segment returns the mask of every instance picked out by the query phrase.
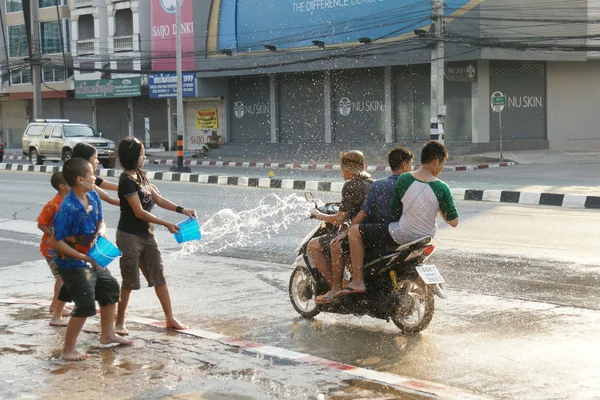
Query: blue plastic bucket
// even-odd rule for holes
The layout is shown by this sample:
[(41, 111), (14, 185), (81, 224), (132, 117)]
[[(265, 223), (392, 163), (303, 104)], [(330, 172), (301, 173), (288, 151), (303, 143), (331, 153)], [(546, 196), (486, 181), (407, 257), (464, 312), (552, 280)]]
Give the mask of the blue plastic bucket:
[(189, 218), (183, 221), (182, 221), (177, 224), (180, 228), (180, 229), (177, 233), (173, 234), (177, 243), (182, 243), (195, 240), (200, 240), (201, 236), (200, 227), (197, 218)]
[(97, 264), (103, 268), (105, 268), (115, 259), (121, 256), (123, 254), (119, 249), (103, 236), (99, 236), (96, 241), (94, 245), (88, 253), (88, 256), (94, 260)]

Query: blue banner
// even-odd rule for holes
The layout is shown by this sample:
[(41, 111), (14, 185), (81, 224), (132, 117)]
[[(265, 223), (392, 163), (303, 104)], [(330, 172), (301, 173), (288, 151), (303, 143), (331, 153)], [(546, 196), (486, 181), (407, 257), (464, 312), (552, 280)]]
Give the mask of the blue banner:
[[(149, 92), (149, 97), (154, 99), (171, 98), (175, 98), (177, 95), (177, 77), (175, 73), (157, 73), (153, 74), (148, 74)], [(183, 72), (183, 97), (197, 97), (196, 92), (196, 77), (195, 73)]]
[[(320, 40), (326, 45), (334, 45), (348, 43), (357, 43), (358, 38), (368, 38), (374, 40), (395, 38), (419, 28), (425, 27), (431, 23), (431, 2), (424, 0), (263, 0), (259, 2), (252, 0), (222, 0), (219, 21), (219, 48), (241, 51), (264, 50), (264, 44), (274, 45), (278, 48), (293, 48), (313, 45), (313, 40)], [(469, 4), (478, 4), (483, 0), (447, 0), (448, 14), (467, 8)]]

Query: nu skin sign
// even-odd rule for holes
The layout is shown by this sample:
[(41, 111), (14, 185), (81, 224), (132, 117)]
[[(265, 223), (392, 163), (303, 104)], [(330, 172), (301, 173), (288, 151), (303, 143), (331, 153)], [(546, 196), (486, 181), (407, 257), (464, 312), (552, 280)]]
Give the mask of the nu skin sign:
[[(306, 46), (313, 46), (312, 40), (322, 40), (326, 45), (356, 42), (358, 38), (365, 37), (373, 39), (388, 37), (396, 37), (427, 25), (431, 14), (431, 4), (427, 1), (402, 0), (222, 0), (219, 21), (219, 48), (241, 51), (264, 50), (264, 44), (275, 45), (279, 48), (290, 48)], [(481, 3), (482, 0), (449, 0), (447, 6), (457, 9)]]
[(180, 5), (181, 23), (180, 27), (176, 26), (176, 0), (151, 0), (151, 13), (152, 17), (151, 38), (152, 66), (152, 70), (157, 71), (172, 71), (176, 70), (176, 40), (177, 30), (181, 29), (182, 53), (182, 68), (185, 70), (195, 70), (195, 48), (194, 35), (193, 4), (193, 0), (179, 0)]

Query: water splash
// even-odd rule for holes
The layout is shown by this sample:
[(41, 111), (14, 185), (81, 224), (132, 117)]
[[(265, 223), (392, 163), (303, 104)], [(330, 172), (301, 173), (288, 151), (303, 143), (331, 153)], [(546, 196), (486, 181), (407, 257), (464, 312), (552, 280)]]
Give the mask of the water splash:
[(258, 206), (252, 209), (236, 212), (230, 209), (221, 210), (201, 224), (202, 240), (186, 243), (181, 250), (174, 254), (175, 257), (189, 256), (200, 252), (209, 254), (222, 251), (227, 249), (259, 244), (292, 225), (308, 216), (310, 209), (315, 206), (302, 197), (295, 194), (282, 198), (274, 193), (261, 199)]

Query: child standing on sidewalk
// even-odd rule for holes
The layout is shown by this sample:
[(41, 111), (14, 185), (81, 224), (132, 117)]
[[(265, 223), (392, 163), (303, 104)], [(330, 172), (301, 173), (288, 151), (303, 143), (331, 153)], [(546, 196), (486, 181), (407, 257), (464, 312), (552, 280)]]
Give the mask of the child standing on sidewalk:
[(100, 343), (105, 344), (113, 343), (131, 345), (133, 341), (120, 337), (114, 333), (114, 317), (119, 296), (119, 285), (108, 269), (103, 269), (96, 265), (87, 254), (91, 248), (97, 236), (105, 234), (106, 227), (103, 218), (101, 202), (97, 193), (93, 190), (95, 178), (92, 166), (88, 161), (80, 158), (73, 158), (64, 163), (63, 175), (72, 191), (65, 197), (53, 220), (50, 244), (55, 251), (55, 261), (58, 267), (59, 273), (71, 295), (75, 304), (67, 329), (64, 345), (61, 356), (64, 360), (75, 361), (85, 360), (90, 356), (76, 350), (77, 337), (88, 317), (96, 315), (95, 300), (101, 306), (101, 328)]
[(55, 280), (53, 299), (49, 307), (50, 312), (54, 313), (50, 321), (50, 325), (55, 326), (66, 326), (67, 324), (62, 317), (70, 315), (70, 310), (65, 308), (66, 302), (70, 302), (70, 299), (60, 299), (59, 294), (63, 281), (58, 272), (58, 267), (54, 261), (54, 252), (50, 247), (51, 227), (53, 219), (63, 200), (71, 190), (63, 176), (62, 172), (55, 172), (51, 178), (51, 185), (57, 192), (54, 198), (49, 201), (44, 207), (37, 220), (39, 228), (43, 233), (40, 245), (40, 251), (45, 258)]

